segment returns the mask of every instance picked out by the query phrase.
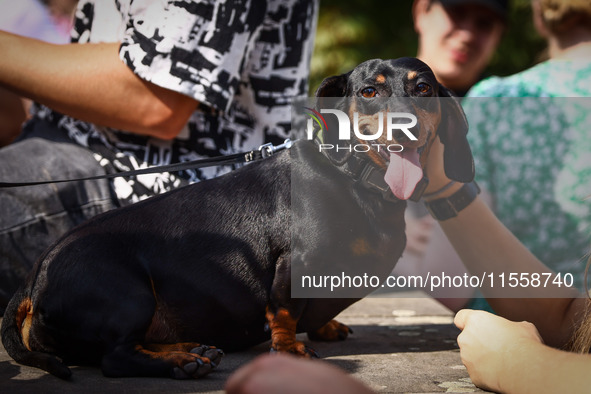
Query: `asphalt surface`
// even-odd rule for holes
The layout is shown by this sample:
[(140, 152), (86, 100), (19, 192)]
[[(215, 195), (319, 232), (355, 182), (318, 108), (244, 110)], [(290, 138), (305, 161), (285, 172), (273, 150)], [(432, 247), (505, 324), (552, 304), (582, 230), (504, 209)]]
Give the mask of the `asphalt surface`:
[[(325, 361), (343, 369), (363, 382), (377, 392), (396, 393), (472, 392), (479, 391), (471, 382), (459, 356), (456, 340), (459, 331), (452, 324), (453, 316), (450, 311), (435, 301), (425, 297), (416, 298), (416, 292), (387, 298), (365, 298), (339, 314), (338, 320), (350, 326), (354, 332), (347, 340), (337, 343), (311, 342), (304, 333), (298, 337), (316, 350)], [(212, 393), (223, 392), (225, 382), (232, 372), (255, 357), (268, 351), (269, 343), (264, 343), (247, 351), (227, 354), (218, 368), (206, 377), (199, 380), (179, 380), (156, 378), (105, 378), (99, 368), (73, 367), (71, 380), (63, 381), (38, 369), (19, 365), (8, 356), (4, 348), (0, 347), (0, 393)]]

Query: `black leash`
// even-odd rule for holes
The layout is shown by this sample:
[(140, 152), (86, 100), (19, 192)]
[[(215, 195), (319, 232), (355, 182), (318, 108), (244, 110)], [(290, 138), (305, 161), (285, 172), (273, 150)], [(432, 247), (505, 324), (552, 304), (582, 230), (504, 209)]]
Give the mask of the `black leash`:
[(91, 180), (106, 179), (156, 173), (183, 171), (189, 169), (194, 169), (232, 164), (243, 164), (263, 159), (271, 156), (281, 150), (290, 148), (292, 144), (291, 140), (287, 139), (282, 144), (275, 146), (270, 143), (260, 146), (257, 150), (253, 150), (248, 152), (210, 158), (147, 168), (116, 173), (79, 178), (30, 182), (0, 182), (0, 188), (7, 188), (42, 185), (46, 184), (70, 182)]

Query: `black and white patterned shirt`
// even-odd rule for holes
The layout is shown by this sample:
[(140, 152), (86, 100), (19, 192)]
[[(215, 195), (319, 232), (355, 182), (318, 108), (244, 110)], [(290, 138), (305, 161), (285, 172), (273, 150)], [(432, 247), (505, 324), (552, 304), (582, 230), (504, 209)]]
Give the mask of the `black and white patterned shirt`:
[[(41, 106), (34, 106), (34, 117), (56, 123), (74, 142), (93, 149), (100, 163), (110, 172), (121, 171), (234, 153), (253, 149), (266, 142), (279, 143), (289, 136), (292, 98), (307, 96), (310, 57), (312, 52), (318, 8), (316, 0), (169, 0), (79, 0), (72, 40), (80, 43), (121, 42), (120, 58), (138, 76), (157, 85), (189, 96), (206, 105), (207, 110), (195, 112), (176, 139), (168, 141), (98, 126), (68, 117)], [(211, 167), (174, 174), (170, 173), (139, 176), (135, 179), (117, 178), (113, 181), (115, 191), (122, 205), (173, 189), (187, 183), (214, 177), (231, 169)]]

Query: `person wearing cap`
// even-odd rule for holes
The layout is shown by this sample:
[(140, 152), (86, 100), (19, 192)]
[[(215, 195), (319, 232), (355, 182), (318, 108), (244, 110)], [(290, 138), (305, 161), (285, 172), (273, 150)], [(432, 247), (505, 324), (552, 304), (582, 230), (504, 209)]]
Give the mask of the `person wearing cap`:
[[(589, 133), (591, 118), (588, 98), (591, 94), (591, 4), (588, 0), (533, 0), (532, 15), (537, 32), (546, 40), (549, 59), (518, 73), (504, 77), (490, 77), (476, 84), (468, 93), (462, 102), (470, 127), (468, 138), (475, 161), (476, 180), (497, 216), (532, 253), (556, 272), (572, 275), (574, 284), (581, 289), (585, 286), (585, 263), (590, 253), (589, 232), (591, 228), (591, 137)], [(435, 225), (431, 230), (427, 246), (422, 257), (420, 272), (412, 271), (418, 275), (437, 271), (466, 270), (439, 227)], [(464, 307), (491, 310), (482, 298), (474, 298), (454, 288), (454, 299), (434, 296), (454, 310)]]
[[(414, 26), (418, 36), (417, 57), (429, 65), (441, 83), (454, 91), (456, 95), (463, 97), (474, 84), (481, 80), (505, 30), (509, 6), (509, 0), (414, 0), (412, 10)], [(431, 235), (434, 230), (435, 222), (429, 215), (422, 204), (410, 202), (406, 217), (407, 246), (393, 273), (402, 276), (419, 275), (431, 269), (430, 262), (426, 260), (426, 254), (431, 246)], [(453, 293), (431, 294), (444, 305), (456, 312), (473, 296), (473, 289), (453, 289)], [(443, 266), (438, 262), (436, 268), (454, 276), (466, 274), (466, 269), (459, 261), (449, 246), (446, 251), (454, 263)]]
[(508, 9), (508, 0), (415, 0), (412, 9), (414, 26), (418, 36), (418, 46), (417, 57), (430, 66), (437, 78), (442, 84), (451, 89), (459, 96), (464, 96), (470, 87), (482, 78), (483, 73), (499, 43), (505, 28)]

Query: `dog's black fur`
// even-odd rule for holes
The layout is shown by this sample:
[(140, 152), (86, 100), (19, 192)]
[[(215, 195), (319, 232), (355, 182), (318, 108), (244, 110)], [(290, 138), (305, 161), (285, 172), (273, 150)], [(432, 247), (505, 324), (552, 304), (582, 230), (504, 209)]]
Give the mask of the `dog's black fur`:
[[(333, 249), (336, 241), (347, 246), (362, 238), (373, 251), (360, 259), (361, 264), (381, 264), (390, 272), (404, 248), (404, 201), (392, 202), (384, 200), (381, 195), (361, 186), (334, 166), (312, 141), (297, 141), (291, 149), (218, 178), (186, 187), (130, 206), (100, 215), (68, 233), (43, 255), (8, 306), (2, 326), (2, 340), (7, 351), (19, 363), (38, 367), (65, 379), (71, 375), (66, 363), (99, 364), (107, 376), (169, 376), (181, 378), (202, 376), (216, 366), (222, 355), (216, 348), (198, 345), (195, 341), (212, 344), (227, 350), (241, 349), (272, 339), (272, 349), (310, 356), (313, 352), (295, 339), (295, 332), (309, 332), (313, 339), (344, 339), (350, 330), (330, 319), (356, 300), (346, 299), (291, 299), (290, 263), (315, 265), (315, 251)], [(396, 60), (375, 60), (364, 63), (350, 73), (327, 79), (318, 90), (318, 96), (356, 96), (364, 86), (371, 85), (383, 96), (416, 97), (418, 80), (431, 86), (430, 96), (446, 96), (450, 93), (438, 84), (429, 68), (417, 59), (404, 58)], [(461, 110), (456, 108), (453, 117), (441, 120), (439, 133), (446, 150), (446, 170), (451, 178), (466, 182), (473, 177), (472, 158), (465, 139), (467, 128)], [(297, 200), (291, 200), (291, 174), (305, 180), (297, 189)], [(338, 211), (349, 213), (346, 220), (333, 228), (328, 220)], [(306, 246), (305, 253), (291, 254), (292, 231), (296, 241)], [(427, 154), (428, 139), (423, 139), (423, 154)], [(296, 217), (292, 217), (292, 204), (299, 206)], [(331, 264), (339, 264), (340, 255), (336, 254)], [(409, 79), (409, 71), (417, 72), (417, 76)]]

